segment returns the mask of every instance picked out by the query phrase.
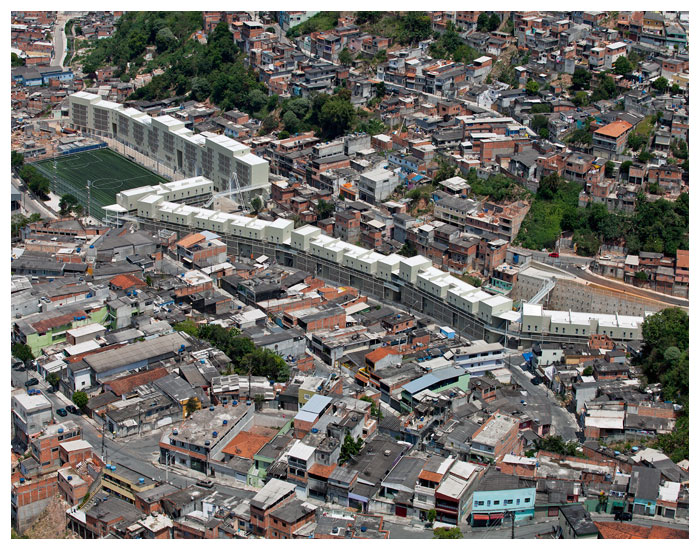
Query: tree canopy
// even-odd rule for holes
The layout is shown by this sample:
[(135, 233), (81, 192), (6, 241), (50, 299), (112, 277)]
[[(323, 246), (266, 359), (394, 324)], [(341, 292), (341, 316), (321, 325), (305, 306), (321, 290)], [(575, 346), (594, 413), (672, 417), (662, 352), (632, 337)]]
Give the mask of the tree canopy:
[(687, 311), (678, 308), (668, 308), (646, 318), (642, 326), (643, 345), (641, 357), (638, 361), (649, 381), (661, 383), (664, 398), (683, 406), (672, 433), (660, 435), (657, 441), (658, 446), (675, 462), (688, 458), (689, 454), (689, 319)]

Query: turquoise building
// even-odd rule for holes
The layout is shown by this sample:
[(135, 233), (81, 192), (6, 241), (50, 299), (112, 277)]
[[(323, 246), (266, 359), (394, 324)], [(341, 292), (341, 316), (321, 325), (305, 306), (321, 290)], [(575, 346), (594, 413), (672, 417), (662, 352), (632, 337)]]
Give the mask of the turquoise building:
[(483, 526), (501, 523), (509, 512), (514, 513), (516, 522), (525, 518), (533, 518), (535, 510), (536, 484), (534, 480), (521, 479), (517, 476), (504, 474), (495, 470), (489, 470), (480, 481), (479, 485), (472, 495), (470, 522), (471, 526)]

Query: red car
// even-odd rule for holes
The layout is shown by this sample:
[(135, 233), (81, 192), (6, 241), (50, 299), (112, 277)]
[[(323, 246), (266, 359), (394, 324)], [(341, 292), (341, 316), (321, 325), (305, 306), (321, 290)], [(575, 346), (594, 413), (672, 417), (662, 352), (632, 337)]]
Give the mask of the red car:
[(549, 257), (557, 258), (559, 257), (559, 253), (557, 252), (553, 252), (549, 254)]

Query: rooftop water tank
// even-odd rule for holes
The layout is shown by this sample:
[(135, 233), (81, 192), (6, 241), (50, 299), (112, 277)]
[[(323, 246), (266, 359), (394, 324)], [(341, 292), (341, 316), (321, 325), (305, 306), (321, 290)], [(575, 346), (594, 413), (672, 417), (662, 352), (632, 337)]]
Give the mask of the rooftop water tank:
[(71, 481), (72, 479), (72, 475), (68, 475), (67, 478), (68, 481)]
[(138, 478), (138, 483), (140, 484), (144, 484), (145, 480), (142, 476), (141, 478)]
[(217, 437), (218, 436), (218, 432), (217, 431), (213, 431), (212, 434), (213, 437)]

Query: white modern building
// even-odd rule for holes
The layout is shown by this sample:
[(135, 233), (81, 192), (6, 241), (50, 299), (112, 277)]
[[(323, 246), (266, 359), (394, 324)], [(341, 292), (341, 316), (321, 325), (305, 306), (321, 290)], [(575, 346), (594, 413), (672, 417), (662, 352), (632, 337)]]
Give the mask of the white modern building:
[(152, 117), (133, 108), (126, 108), (121, 104), (104, 100), (98, 95), (80, 91), (70, 96), (70, 119), (73, 127), (89, 135), (102, 136), (116, 139), (144, 155), (187, 177), (204, 176), (212, 181), (214, 192), (226, 191), (232, 185), (235, 189), (234, 178), (238, 179), (238, 186), (249, 197), (256, 195), (269, 196), (269, 162), (255, 155), (249, 147), (225, 136), (206, 132), (196, 134), (186, 127), (184, 122), (167, 115)]

